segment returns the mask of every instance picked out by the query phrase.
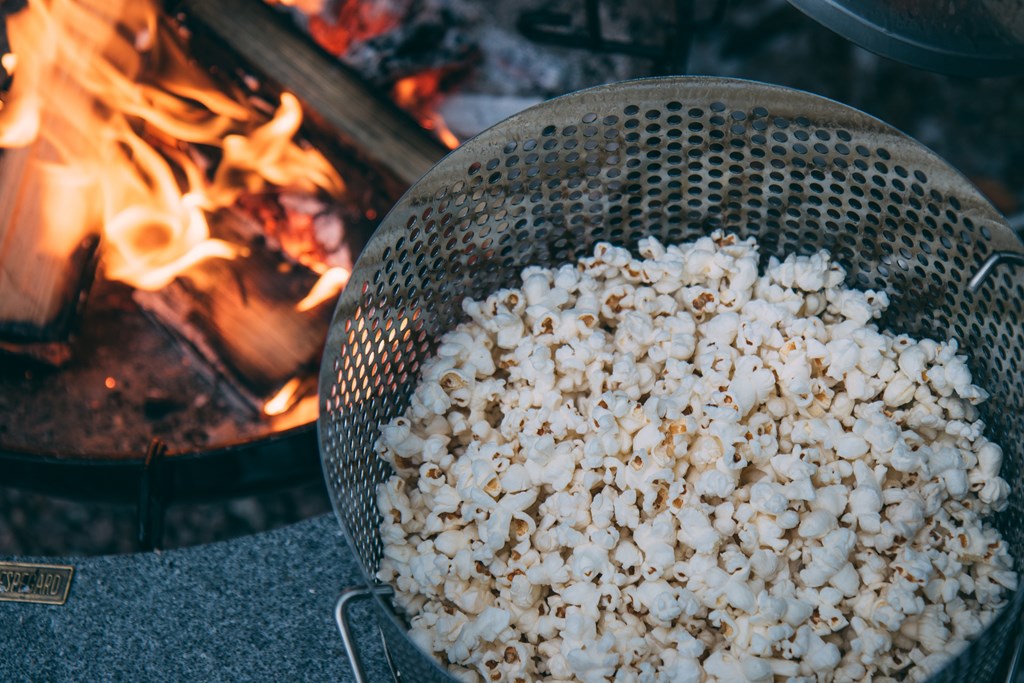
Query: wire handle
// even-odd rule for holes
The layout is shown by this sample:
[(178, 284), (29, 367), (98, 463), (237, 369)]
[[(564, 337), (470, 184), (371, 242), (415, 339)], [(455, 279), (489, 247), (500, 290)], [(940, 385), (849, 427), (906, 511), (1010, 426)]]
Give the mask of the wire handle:
[(971, 279), (968, 286), (971, 291), (977, 291), (995, 268), (1002, 263), (1018, 265), (1024, 264), (1024, 254), (1016, 252), (1004, 251), (998, 251), (991, 254), (980, 267), (976, 273)]
[[(372, 587), (361, 586), (348, 588), (342, 591), (335, 608), (335, 618), (354, 676), (355, 683), (366, 683), (366, 678), (361, 659), (351, 632), (347, 614), (347, 608), (350, 603), (369, 598), (375, 595), (390, 597), (395, 593), (390, 585), (377, 585)], [(391, 666), (390, 656), (385, 649), (389, 666)]]
[[(981, 266), (969, 282), (969, 290), (977, 291), (995, 267), (1001, 263), (1007, 263), (1019, 265), (1024, 264), (1024, 254), (1008, 251), (998, 251), (991, 254)], [(1008, 216), (1006, 220), (1008, 225), (1020, 239), (1024, 240), (1024, 212)]]

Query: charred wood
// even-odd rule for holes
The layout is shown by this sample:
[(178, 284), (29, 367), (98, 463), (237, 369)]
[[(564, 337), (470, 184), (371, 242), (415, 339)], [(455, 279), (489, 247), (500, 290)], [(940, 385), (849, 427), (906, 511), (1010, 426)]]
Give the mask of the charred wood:
[(369, 85), (364, 79), (324, 50), (316, 46), (274, 10), (262, 3), (249, 0), (180, 0), (177, 7), (185, 25), (199, 43), (220, 44), (234, 52), (263, 77), (284, 85), (303, 102), (307, 110), (312, 110), (349, 145), (358, 149), (405, 186), (412, 184), (448, 152), (447, 148), (427, 132), (410, 116), (394, 105), (386, 95)]
[(305, 312), (296, 307), (319, 277), (311, 270), (288, 261), (278, 252), (263, 247), (251, 228), (244, 224), (249, 220), (235, 212), (221, 212), (212, 218), (211, 231), (214, 236), (252, 246), (244, 255), (232, 260), (207, 260), (191, 267), (182, 273), (168, 286), (158, 291), (135, 291), (133, 299), (217, 374), (241, 403), (256, 412), (292, 378), (313, 375), (319, 362), (333, 307), (332, 299)]

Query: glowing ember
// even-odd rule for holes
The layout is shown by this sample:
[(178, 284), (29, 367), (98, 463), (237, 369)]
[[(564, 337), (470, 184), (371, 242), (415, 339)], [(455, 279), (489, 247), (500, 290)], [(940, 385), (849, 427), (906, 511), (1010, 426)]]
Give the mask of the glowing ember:
[[(261, 126), (249, 109), (219, 90), (205, 73), (191, 65), (159, 18), (156, 0), (29, 0), (27, 8), (7, 18), (12, 51), (2, 59), (4, 67), (16, 61), (17, 70), (0, 115), (0, 146), (11, 148), (41, 144), (48, 154), (34, 163), (59, 167), (80, 178), (92, 201), (60, 210), (62, 223), (98, 223), (104, 237), (105, 275), (148, 290), (163, 287), (185, 268), (208, 258), (233, 258), (240, 248), (211, 238), (205, 212), (232, 204), (241, 192), (263, 192), (269, 185), (309, 192), (320, 190), (336, 196), (345, 189), (340, 177), (317, 151), (302, 148), (292, 140), (303, 119), (297, 100), (286, 92), (273, 118)], [(212, 179), (181, 149), (180, 142), (220, 147), (224, 153)]]
[[(316, 0), (294, 0), (294, 5), (309, 16), (309, 30), (315, 41), (328, 51), (337, 56), (342, 56), (353, 42), (363, 41), (391, 30), (397, 25), (399, 18), (395, 13), (388, 11), (387, 3), (367, 2), (360, 0), (340, 0), (329, 14), (334, 15), (326, 18), (323, 11), (324, 2)], [(293, 2), (285, 1), (280, 4), (293, 4)]]
[(113, 390), (117, 385), (115, 378), (109, 376), (105, 378), (104, 384), (107, 389)]
[[(307, 17), (309, 32), (317, 44), (335, 56), (344, 57), (355, 44), (365, 42), (394, 30), (403, 20), (403, 5), (379, 0), (339, 0), (329, 3), (324, 0), (269, 0), (271, 2), (298, 9)], [(441, 82), (446, 69), (431, 69), (396, 81), (392, 90), (392, 97), (396, 103), (414, 116), (424, 128), (434, 132), (445, 145), (452, 149), (461, 144), (436, 110), (441, 93)]]
[(316, 14), (322, 11), (326, 0), (272, 0), (273, 3), (288, 7), (292, 7), (306, 14)]

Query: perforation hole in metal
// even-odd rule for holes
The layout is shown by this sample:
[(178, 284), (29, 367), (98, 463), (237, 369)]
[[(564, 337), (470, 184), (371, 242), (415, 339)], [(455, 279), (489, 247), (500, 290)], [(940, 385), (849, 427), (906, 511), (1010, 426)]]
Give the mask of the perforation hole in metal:
[[(421, 362), (433, 351), (438, 336), (462, 321), (461, 300), (517, 284), (520, 271), (529, 264), (556, 266), (591, 250), (599, 240), (633, 248), (644, 235), (679, 243), (719, 228), (758, 239), (764, 259), (827, 249), (847, 269), (849, 285), (886, 291), (894, 302), (882, 324), (894, 331), (960, 341), (978, 381), (994, 395), (984, 412), (992, 436), (1007, 448), (1005, 476), (1014, 488), (1013, 505), (998, 521), (1020, 563), (1022, 537), (1020, 444), (1024, 442), (1024, 390), (1019, 369), (1024, 352), (1021, 279), (998, 273), (973, 295), (964, 283), (992, 250), (993, 235), (1006, 240), (1001, 219), (958, 174), (923, 148), (870, 117), (811, 95), (753, 84), (696, 79), (633, 83), (594, 89), (530, 110), (466, 144), (420, 181), (392, 211), (358, 263), (334, 324), (345, 327), (326, 357), (334, 359), (324, 390), (323, 458), (337, 510), (369, 575), (376, 571), (381, 553), (374, 487), (390, 473), (373, 451), (379, 424), (404, 410)], [(1009, 626), (1003, 619), (992, 638), (980, 639), (945, 675), (979, 674), (991, 667)]]

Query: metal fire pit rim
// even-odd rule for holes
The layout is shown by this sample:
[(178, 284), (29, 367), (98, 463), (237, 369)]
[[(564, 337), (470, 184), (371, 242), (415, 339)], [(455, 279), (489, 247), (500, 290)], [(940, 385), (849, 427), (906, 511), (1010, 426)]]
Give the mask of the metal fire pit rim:
[[(10, 447), (0, 441), (0, 459), (41, 461), (49, 463), (88, 464), (140, 464), (145, 460), (146, 448), (135, 451), (106, 451), (60, 452), (52, 450), (36, 449), (19, 446)], [(258, 448), (302, 436), (314, 430), (315, 420), (294, 427), (260, 436), (254, 436), (233, 441), (214, 444), (210, 448), (192, 447), (181, 450), (169, 450), (166, 457), (176, 460), (182, 460), (225, 455)]]
[[(220, 445), (208, 450), (196, 449), (168, 453), (164, 461), (173, 480), (173, 493), (169, 502), (196, 502), (249, 495), (317, 480), (321, 475), (315, 430), (311, 422), (284, 431), (261, 437)], [(5, 473), (3, 486), (72, 500), (132, 503), (137, 498), (139, 481), (145, 467), (145, 449), (136, 453), (64, 454), (6, 447), (0, 444), (0, 467)]]

